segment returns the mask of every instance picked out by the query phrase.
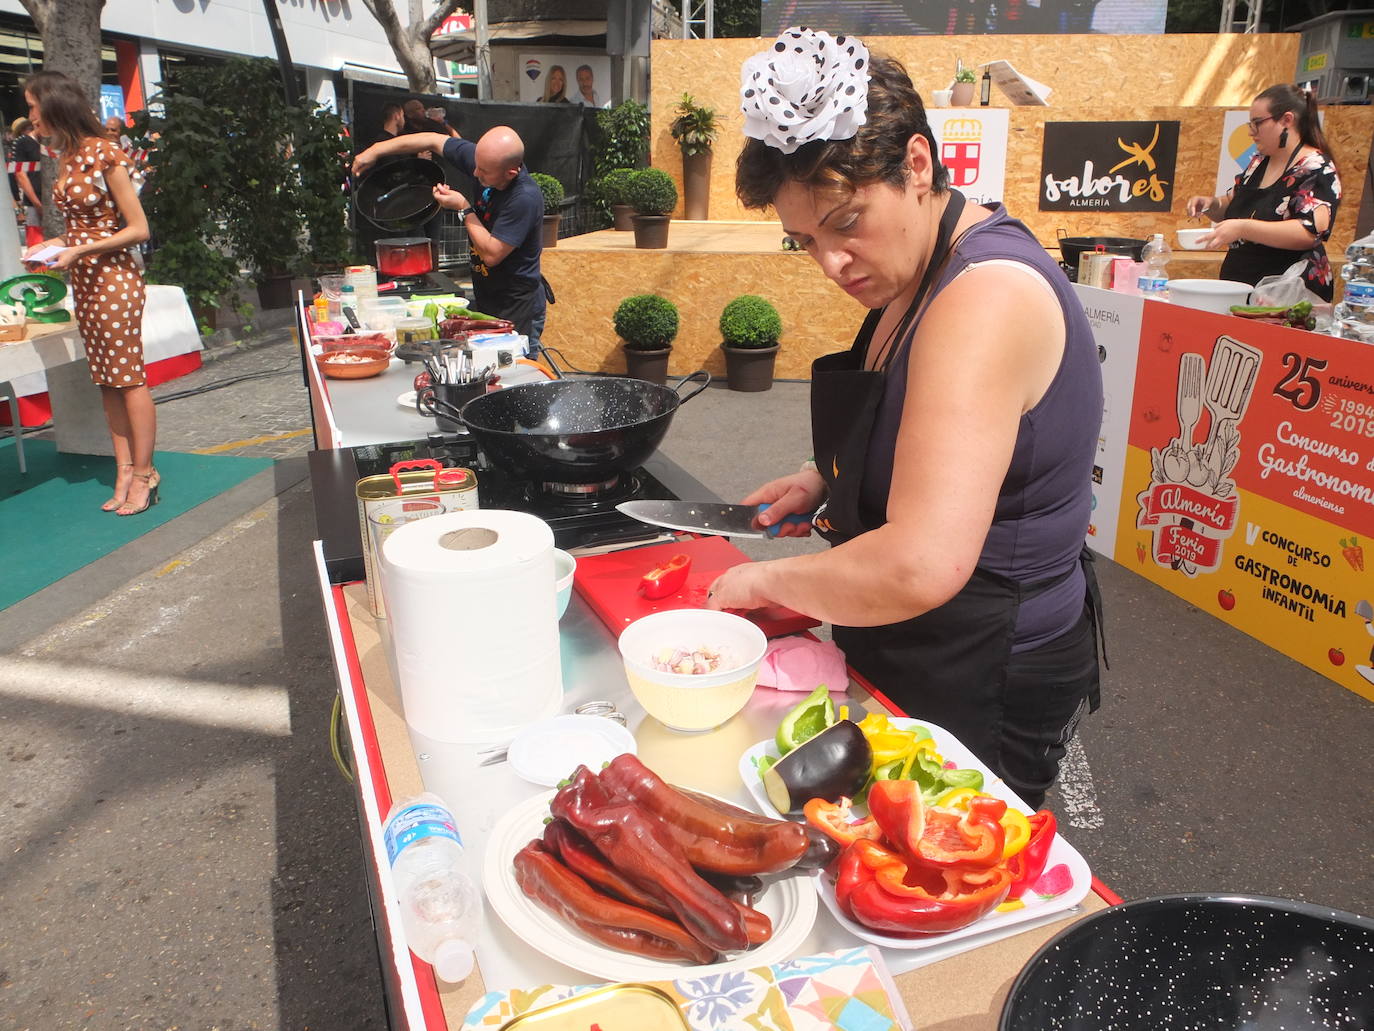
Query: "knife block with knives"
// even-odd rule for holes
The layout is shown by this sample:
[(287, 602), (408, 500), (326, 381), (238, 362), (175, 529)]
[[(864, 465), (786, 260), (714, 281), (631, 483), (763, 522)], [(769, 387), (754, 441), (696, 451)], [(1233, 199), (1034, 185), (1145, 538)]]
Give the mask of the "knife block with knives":
[[(705, 607), (707, 591), (713, 581), (727, 569), (752, 559), (723, 537), (702, 537), (578, 558), (574, 581), (575, 589), (616, 636), (632, 621), (657, 611)], [(681, 590), (662, 599), (650, 600), (639, 594), (638, 586), (644, 574), (680, 553), (689, 555), (693, 559), (689, 575)], [(757, 625), (769, 638), (795, 633), (819, 625), (820, 621), (783, 607), (770, 607), (741, 613)]]

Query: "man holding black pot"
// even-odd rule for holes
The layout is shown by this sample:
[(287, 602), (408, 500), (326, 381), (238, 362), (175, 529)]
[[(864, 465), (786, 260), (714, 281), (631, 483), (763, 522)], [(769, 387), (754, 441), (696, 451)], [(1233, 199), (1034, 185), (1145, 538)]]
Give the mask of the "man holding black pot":
[(528, 336), (531, 352), (537, 347), (545, 320), (546, 294), (540, 267), (544, 197), (524, 166), (524, 144), (511, 127), (499, 126), (484, 133), (477, 143), (457, 137), (451, 138), (435, 133), (417, 132), (376, 143), (356, 156), (352, 171), (359, 176), (383, 158), (416, 154), (425, 150), (440, 151), (449, 162), (478, 181), (480, 192), (472, 205), (463, 194), (442, 183), (434, 187), (434, 197), (441, 206), (457, 212), (468, 234), (475, 309), (486, 314), (511, 321), (519, 333)]

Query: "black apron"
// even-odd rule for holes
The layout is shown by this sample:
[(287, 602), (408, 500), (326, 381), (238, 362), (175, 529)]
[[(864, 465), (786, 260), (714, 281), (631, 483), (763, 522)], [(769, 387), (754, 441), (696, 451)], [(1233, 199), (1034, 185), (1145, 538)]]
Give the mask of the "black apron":
[[(963, 589), (947, 603), (912, 619), (885, 626), (857, 628), (833, 626), (833, 635), (851, 666), (892, 702), (910, 715), (936, 723), (952, 733), (1000, 774), (1004, 699), (1018, 609), (1022, 602), (1067, 579), (1074, 571), (1025, 585), (979, 566)], [(885, 520), (885, 513), (864, 513), (861, 497), (863, 472), (892, 354), (899, 351), (951, 249), (953, 230), (964, 208), (964, 197), (952, 190), (928, 269), (893, 338), (896, 342), (878, 369), (865, 370), (866, 343), (882, 312), (871, 313), (851, 350), (821, 357), (813, 363), (811, 399), (814, 460), (828, 487), (828, 499), (812, 524), (827, 541), (836, 545), (877, 527)], [(1086, 547), (1082, 564), (1089, 586), (1088, 616), (1095, 639), (1100, 623), (1096, 584)], [(1087, 690), (1093, 712), (1099, 705), (1096, 683)]]
[[(1317, 294), (1322, 295), (1322, 285), (1312, 283), (1305, 275), (1309, 252), (1277, 248), (1251, 241), (1238, 241), (1227, 250), (1218, 278), (1255, 285), (1266, 276), (1281, 275), (1297, 262), (1304, 262), (1303, 285)], [(1259, 166), (1248, 180), (1242, 180), (1233, 187), (1232, 198), (1226, 210), (1225, 219), (1253, 218), (1263, 221), (1283, 221), (1276, 209), (1286, 196), (1284, 178), (1299, 152), (1295, 150), (1277, 179), (1268, 187), (1259, 186), (1268, 163)], [(1334, 291), (1334, 282), (1327, 284), (1324, 299), (1329, 301)]]
[[(491, 272), (485, 265), (477, 251), (469, 244), (475, 309), (482, 313), (510, 321), (516, 332), (534, 340), (533, 328), (537, 318), (545, 312), (550, 291), (546, 291), (546, 281), (542, 278), (504, 278), (498, 284), (490, 281)], [(473, 209), (483, 226), (490, 232), (492, 187), (483, 187), (473, 205)]]

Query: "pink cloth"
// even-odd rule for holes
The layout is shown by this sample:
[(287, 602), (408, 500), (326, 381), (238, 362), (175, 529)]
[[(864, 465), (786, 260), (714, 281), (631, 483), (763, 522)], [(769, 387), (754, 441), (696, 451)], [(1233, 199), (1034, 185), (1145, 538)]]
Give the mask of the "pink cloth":
[(810, 692), (823, 682), (833, 691), (844, 691), (848, 684), (848, 675), (843, 652), (832, 641), (819, 641), (804, 637), (790, 636), (771, 640), (760, 665), (757, 681), (759, 685), (790, 691)]

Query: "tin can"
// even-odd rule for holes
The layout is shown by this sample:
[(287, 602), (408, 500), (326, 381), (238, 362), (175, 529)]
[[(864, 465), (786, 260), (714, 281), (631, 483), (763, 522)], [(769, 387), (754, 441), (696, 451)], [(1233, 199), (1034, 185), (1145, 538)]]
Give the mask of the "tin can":
[(385, 618), (380, 584), (380, 544), (390, 532), (407, 522), (448, 512), (479, 508), (476, 476), (471, 470), (460, 468), (446, 469), (435, 459), (416, 459), (394, 463), (387, 474), (369, 476), (357, 481), (356, 492), (369, 607), (374, 617)]
[(519, 1014), (500, 1026), (500, 1031), (586, 1031), (588, 1027), (633, 1028), (637, 1031), (690, 1031), (690, 1026), (672, 996), (653, 984), (632, 982), (610, 985)]

